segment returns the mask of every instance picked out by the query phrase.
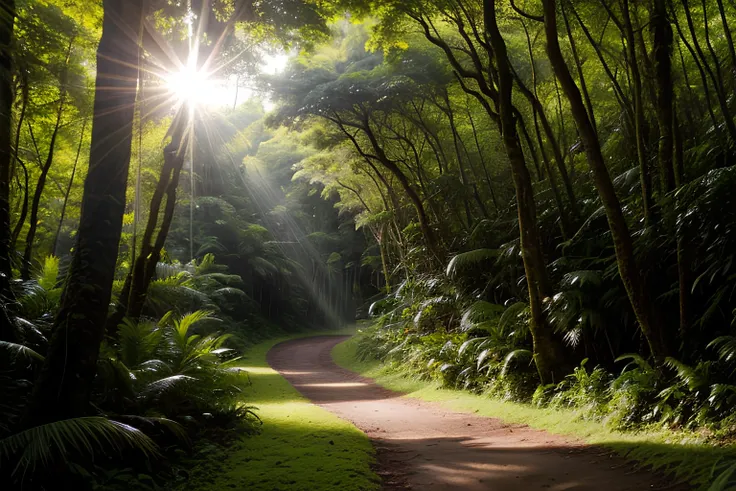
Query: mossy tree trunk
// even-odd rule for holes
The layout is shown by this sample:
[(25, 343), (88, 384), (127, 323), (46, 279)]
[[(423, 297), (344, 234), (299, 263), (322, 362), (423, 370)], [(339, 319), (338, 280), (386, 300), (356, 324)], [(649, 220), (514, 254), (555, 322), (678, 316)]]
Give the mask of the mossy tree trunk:
[(537, 225), (536, 208), (531, 177), (528, 171), (517, 131), (517, 125), (512, 98), (514, 80), (511, 69), (505, 42), (497, 26), (495, 0), (484, 0), (484, 13), (485, 27), (496, 63), (498, 75), (498, 106), (503, 143), (511, 164), (516, 193), (522, 254), (527, 280), (532, 317), (530, 328), (533, 340), (534, 358), (542, 384), (558, 382), (562, 379), (565, 364), (561, 347), (555, 339), (544, 312), (544, 299), (549, 296), (551, 289), (541, 242)]

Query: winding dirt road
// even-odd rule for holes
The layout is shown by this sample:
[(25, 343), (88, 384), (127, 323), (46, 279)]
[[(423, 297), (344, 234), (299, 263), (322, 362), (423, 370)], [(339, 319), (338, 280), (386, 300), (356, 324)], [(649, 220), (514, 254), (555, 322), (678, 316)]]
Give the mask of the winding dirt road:
[(277, 345), (268, 354), (268, 363), (278, 371), (300, 392), (315, 403), (353, 423), (371, 438), (377, 451), (379, 473), (383, 480), (383, 489), (444, 490), (512, 490), (639, 491), (657, 488), (664, 483), (646, 472), (635, 472), (624, 462), (594, 448), (548, 433), (494, 419), (449, 411), (436, 404), (403, 397), (399, 394), (380, 387), (370, 380), (338, 367), (332, 360), (330, 353), (333, 347), (347, 337), (330, 336), (294, 340)]

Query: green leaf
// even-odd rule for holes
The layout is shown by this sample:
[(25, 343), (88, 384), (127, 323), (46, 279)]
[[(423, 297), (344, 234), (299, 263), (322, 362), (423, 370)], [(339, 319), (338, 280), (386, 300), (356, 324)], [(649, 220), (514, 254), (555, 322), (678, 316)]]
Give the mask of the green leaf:
[(139, 430), (129, 425), (102, 417), (83, 417), (53, 422), (25, 430), (0, 440), (0, 466), (12, 460), (17, 462), (12, 474), (23, 473), (29, 469), (33, 470), (38, 464), (47, 466), (55, 459), (73, 451), (92, 457), (98, 452), (120, 451), (126, 448), (132, 448), (142, 452), (148, 459), (158, 455), (158, 449), (155, 443)]

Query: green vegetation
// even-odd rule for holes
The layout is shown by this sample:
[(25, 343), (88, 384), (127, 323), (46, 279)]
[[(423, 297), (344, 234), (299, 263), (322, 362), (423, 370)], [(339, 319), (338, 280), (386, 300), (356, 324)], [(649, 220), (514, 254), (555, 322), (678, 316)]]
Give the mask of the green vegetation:
[[(247, 400), (248, 373), (239, 366), (239, 356), (248, 346), (286, 334), (346, 325), (374, 289), (370, 267), (360, 261), (366, 238), (355, 229), (353, 216), (334, 209), (334, 197), (320, 195), (320, 186), (294, 177), (293, 165), (315, 153), (281, 130), (264, 125), (266, 97), (252, 94), (238, 101), (238, 89), (258, 76), (264, 56), (325, 39), (332, 10), (301, 1), (290, 2), (288, 9), (237, 2), (171, 2), (160, 0), (106, 0), (83, 6), (55, 0), (2, 0), (0, 8), (0, 292), (0, 480), (12, 489), (166, 489), (186, 476), (192, 451), (225, 446), (257, 431), (260, 412)], [(227, 98), (214, 103), (205, 97), (214, 93)], [(203, 63), (218, 69), (205, 77)]]
[(675, 431), (659, 426), (641, 428), (634, 432), (616, 430), (599, 419), (590, 417), (590, 408), (586, 406), (552, 407), (503, 400), (496, 395), (447, 387), (439, 380), (428, 378), (427, 372), (405, 369), (403, 364), (396, 362), (386, 363), (360, 355), (361, 334), (336, 346), (332, 353), (333, 358), (338, 365), (373, 379), (381, 386), (403, 393), (407, 396), (440, 403), (449, 409), (526, 425), (558, 434), (573, 437), (594, 445), (600, 445), (636, 462), (639, 466), (654, 469), (681, 482), (687, 482), (705, 490), (729, 489), (726, 485), (722, 488), (710, 487), (720, 473), (730, 478), (732, 463), (736, 457), (736, 451), (732, 448), (709, 444), (707, 435), (701, 432)]
[[(255, 436), (244, 438), (227, 449), (220, 449), (214, 456), (209, 448), (202, 457), (208, 463), (190, 473), (190, 481), (181, 489), (198, 490), (242, 489), (270, 491), (275, 490), (367, 490), (379, 489), (378, 480), (369, 467), (373, 462), (373, 449), (367, 437), (352, 425), (323, 409), (309, 403), (283, 378), (266, 364), (266, 354), (275, 344), (294, 337), (266, 341), (248, 349), (242, 364), (249, 374), (252, 385), (243, 393), (246, 402), (257, 407), (263, 423), (262, 431)], [(331, 332), (314, 334), (336, 334)]]
[[(380, 325), (360, 345), (365, 356), (398, 361), (442, 384), (549, 408), (572, 408), (614, 430), (639, 431), (655, 427), (700, 435), (708, 445), (727, 445), (736, 433), (736, 243), (736, 51), (733, 38), (736, 10), (734, 0), (190, 0), (0, 0), (0, 390), (0, 459), (0, 480), (43, 491), (49, 483), (93, 487), (142, 475), (149, 487), (161, 486), (151, 475), (174, 479), (190, 438), (196, 446), (218, 426), (234, 429), (222, 441), (251, 428), (248, 400), (235, 399), (243, 386), (229, 380), (232, 358), (257, 341), (300, 330), (341, 326), (370, 311)], [(724, 461), (713, 470), (719, 486), (736, 485), (736, 469)], [(186, 322), (197, 310), (217, 319)]]

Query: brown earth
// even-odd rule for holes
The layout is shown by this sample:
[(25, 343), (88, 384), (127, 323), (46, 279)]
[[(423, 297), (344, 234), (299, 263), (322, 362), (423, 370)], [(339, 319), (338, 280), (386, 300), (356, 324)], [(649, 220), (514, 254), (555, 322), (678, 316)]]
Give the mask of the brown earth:
[(644, 471), (635, 471), (624, 461), (599, 448), (588, 446), (578, 441), (496, 419), (449, 411), (437, 404), (409, 398), (380, 387), (372, 381), (337, 366), (331, 359), (331, 349), (347, 337), (329, 336), (294, 340), (277, 345), (268, 354), (268, 363), (288, 380), (298, 391), (318, 405), (353, 423), (370, 437), (377, 452), (377, 471), (383, 480), (383, 489), (444, 490), (457, 490), (636, 491), (662, 488), (671, 489), (686, 489), (666, 486), (662, 480)]

